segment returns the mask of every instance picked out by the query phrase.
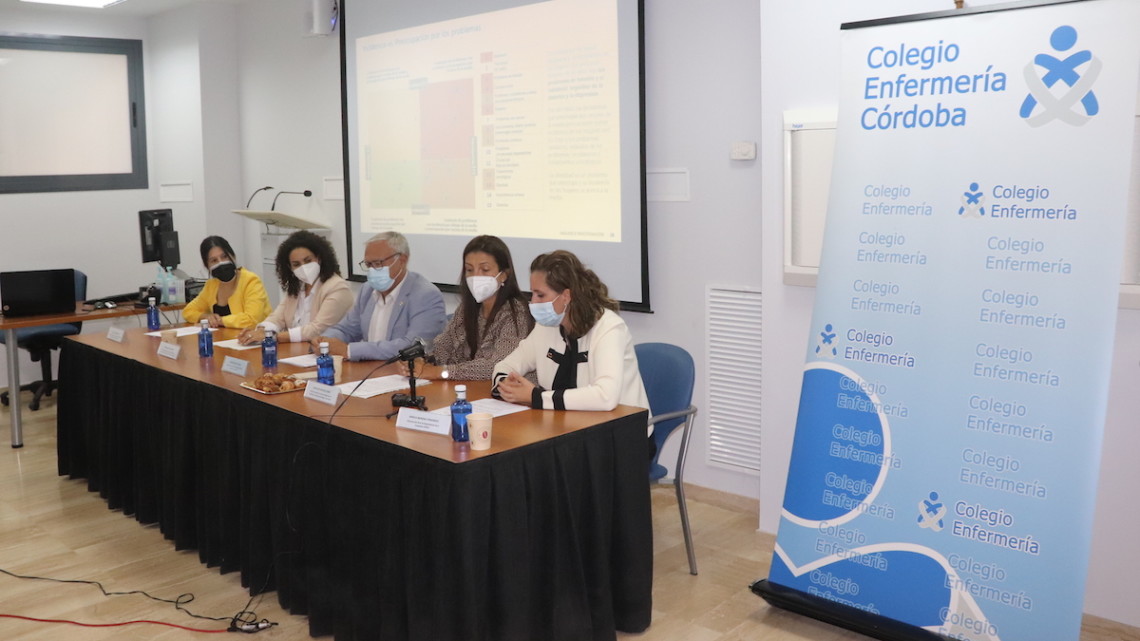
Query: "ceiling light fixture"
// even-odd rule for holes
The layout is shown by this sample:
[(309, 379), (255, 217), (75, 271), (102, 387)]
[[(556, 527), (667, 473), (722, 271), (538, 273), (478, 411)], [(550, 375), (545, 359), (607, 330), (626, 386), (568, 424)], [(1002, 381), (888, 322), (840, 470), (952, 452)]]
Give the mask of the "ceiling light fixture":
[(20, 0), (24, 2), (31, 2), (45, 4), (65, 5), (70, 6), (90, 8), (104, 8), (122, 2), (126, 0)]

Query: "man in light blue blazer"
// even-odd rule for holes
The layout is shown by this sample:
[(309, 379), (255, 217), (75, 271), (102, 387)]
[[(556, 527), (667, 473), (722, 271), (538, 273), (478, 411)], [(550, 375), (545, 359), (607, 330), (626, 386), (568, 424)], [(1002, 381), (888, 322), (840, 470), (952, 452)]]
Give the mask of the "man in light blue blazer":
[(313, 341), (314, 346), (323, 341), (328, 341), (331, 354), (344, 356), (351, 361), (386, 360), (397, 355), (399, 351), (410, 346), (417, 337), (429, 344), (446, 326), (446, 312), (442, 295), (436, 286), (420, 274), (408, 271), (409, 251), (407, 240), (402, 234), (393, 231), (378, 234), (367, 241), (361, 268), (368, 271), (368, 282), (360, 289), (354, 305), (340, 322)]

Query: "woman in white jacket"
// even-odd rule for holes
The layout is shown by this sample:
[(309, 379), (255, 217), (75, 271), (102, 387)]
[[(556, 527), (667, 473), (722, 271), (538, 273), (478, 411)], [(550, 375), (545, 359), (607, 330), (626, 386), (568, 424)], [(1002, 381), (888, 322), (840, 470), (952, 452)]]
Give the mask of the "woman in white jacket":
[[(510, 355), (496, 365), (492, 376), (494, 395), (504, 400), (540, 409), (610, 411), (620, 404), (648, 408), (649, 404), (640, 375), (631, 335), (626, 324), (616, 312), (618, 304), (609, 297), (606, 285), (571, 252), (560, 250), (535, 257), (531, 265), (530, 281), (532, 296), (530, 311), (537, 325)], [(538, 386), (524, 377), (532, 371), (537, 373)]]

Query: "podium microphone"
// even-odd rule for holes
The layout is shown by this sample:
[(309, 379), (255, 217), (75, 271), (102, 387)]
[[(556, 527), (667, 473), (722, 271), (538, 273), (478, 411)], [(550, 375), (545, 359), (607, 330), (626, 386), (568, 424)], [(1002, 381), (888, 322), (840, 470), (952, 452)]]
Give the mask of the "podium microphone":
[(275, 196), (271, 205), (270, 211), (275, 211), (275, 204), (277, 199), (280, 195), (285, 194), (293, 194), (302, 195), (307, 198), (311, 196), (312, 192), (309, 190), (304, 190), (303, 192), (291, 191), (281, 191)]
[(266, 186), (255, 190), (251, 195), (248, 200), (245, 208), (248, 209), (253, 199), (259, 192), (272, 189), (274, 188), (271, 186)]

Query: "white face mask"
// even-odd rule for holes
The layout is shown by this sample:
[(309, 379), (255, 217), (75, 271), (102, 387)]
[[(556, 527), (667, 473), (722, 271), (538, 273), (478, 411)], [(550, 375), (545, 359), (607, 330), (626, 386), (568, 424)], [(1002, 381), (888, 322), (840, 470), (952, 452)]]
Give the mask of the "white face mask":
[(498, 273), (495, 277), (487, 276), (471, 276), (466, 278), (467, 285), (472, 295), (477, 303), (481, 303), (495, 295), (497, 291), (502, 285), (497, 279)]
[(293, 274), (301, 281), (307, 285), (312, 285), (316, 280), (320, 273), (320, 264), (316, 262), (309, 262), (293, 270)]

